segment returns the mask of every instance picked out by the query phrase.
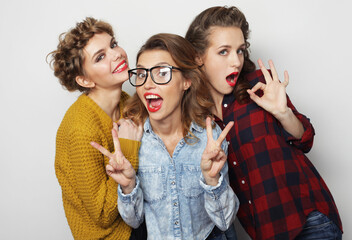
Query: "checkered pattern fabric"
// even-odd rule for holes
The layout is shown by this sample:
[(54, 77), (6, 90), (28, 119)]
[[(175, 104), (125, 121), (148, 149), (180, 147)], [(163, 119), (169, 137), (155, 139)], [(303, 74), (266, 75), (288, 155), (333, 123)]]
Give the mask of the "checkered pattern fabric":
[[(230, 142), (228, 152), (228, 159), (230, 182), (240, 201), (240, 207), (237, 216), (245, 229), (252, 239), (294, 239), (301, 230), (309, 213), (313, 210), (317, 210), (326, 215), (342, 230), (342, 226), (337, 208), (326, 184), (310, 161), (305, 155), (312, 147), (314, 135), (314, 130), (308, 118), (298, 112), (287, 97), (288, 105), (296, 116), (303, 124), (305, 131), (301, 139), (296, 139), (283, 129), (280, 123), (269, 113), (264, 110), (251, 100), (247, 103), (241, 105), (235, 99), (231, 93), (223, 98), (223, 122), (217, 117), (216, 122), (223, 128), (230, 120), (236, 122), (226, 138)], [(258, 81), (265, 82), (262, 71), (258, 70), (245, 76), (253, 87)], [(258, 91), (257, 95), (262, 95), (262, 91)]]

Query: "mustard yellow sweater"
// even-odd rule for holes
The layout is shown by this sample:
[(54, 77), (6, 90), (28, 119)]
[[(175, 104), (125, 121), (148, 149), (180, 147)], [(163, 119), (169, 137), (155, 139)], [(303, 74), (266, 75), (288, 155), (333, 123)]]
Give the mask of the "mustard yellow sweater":
[[(105, 173), (105, 167), (108, 163), (109, 159), (104, 156), (90, 145), (90, 141), (95, 141), (110, 151), (114, 151), (113, 141), (111, 136), (112, 120), (94, 101), (83, 93), (77, 100), (68, 110), (63, 119), (57, 132), (56, 143), (55, 169), (57, 177), (62, 189), (62, 196), (66, 217), (74, 238), (83, 240), (96, 239), (129, 239), (131, 232), (131, 228), (126, 225), (118, 213), (117, 206), (117, 183)], [(138, 153), (141, 142), (124, 139), (120, 139), (121, 148), (125, 156), (131, 163), (136, 171), (138, 167)], [(129, 97), (127, 93), (122, 92), (121, 99), (119, 104), (121, 117), (124, 104)]]

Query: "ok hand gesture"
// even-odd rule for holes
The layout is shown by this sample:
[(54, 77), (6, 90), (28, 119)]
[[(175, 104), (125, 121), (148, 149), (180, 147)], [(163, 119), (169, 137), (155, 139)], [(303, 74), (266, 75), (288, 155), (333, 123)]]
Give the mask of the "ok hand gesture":
[(106, 167), (106, 173), (110, 176), (121, 186), (122, 190), (125, 194), (129, 194), (134, 189), (136, 182), (136, 174), (130, 162), (126, 159), (121, 150), (120, 144), (118, 139), (117, 126), (115, 123), (112, 131), (113, 141), (114, 143), (115, 153), (111, 153), (106, 149), (102, 146), (95, 142), (91, 142), (91, 145), (102, 153), (110, 159), (109, 163)]
[(201, 169), (205, 180), (208, 185), (216, 186), (220, 177), (220, 171), (224, 165), (227, 159), (226, 153), (222, 150), (221, 145), (227, 134), (232, 127), (234, 123), (233, 122), (229, 122), (222, 132), (217, 140), (213, 140), (211, 121), (210, 117), (207, 117), (206, 122), (207, 140), (207, 144), (205, 149), (202, 155), (201, 162)]
[[(247, 91), (251, 99), (255, 102), (261, 107), (272, 114), (278, 119), (282, 116), (286, 114), (288, 110), (286, 95), (286, 88), (289, 82), (289, 78), (287, 70), (284, 73), (284, 81), (280, 82), (279, 78), (272, 60), (269, 60), (269, 64), (272, 74), (272, 78), (261, 60), (259, 58), (258, 63), (263, 74), (264, 75), (266, 84), (259, 82), (251, 89)], [(262, 97), (256, 96), (255, 92), (260, 89), (264, 93)]]

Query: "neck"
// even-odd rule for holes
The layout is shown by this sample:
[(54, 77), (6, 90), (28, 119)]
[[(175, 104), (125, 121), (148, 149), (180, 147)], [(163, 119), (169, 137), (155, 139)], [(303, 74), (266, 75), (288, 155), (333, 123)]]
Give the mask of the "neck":
[(224, 96), (223, 94), (216, 93), (213, 91), (211, 91), (211, 95), (215, 105), (211, 109), (212, 114), (213, 114), (222, 120), (223, 120), (222, 111), (222, 104)]
[(164, 120), (159, 120), (161, 121), (150, 119), (150, 122), (154, 132), (160, 137), (167, 149), (171, 157), (172, 155), (174, 150), (179, 141), (183, 138), (183, 127), (181, 119), (181, 113), (179, 113), (179, 118), (174, 115)]
[(87, 95), (102, 109), (113, 121), (117, 121), (120, 118), (119, 107), (118, 105), (121, 97), (122, 89), (120, 88), (118, 89), (113, 90), (115, 91), (99, 90), (94, 89)]

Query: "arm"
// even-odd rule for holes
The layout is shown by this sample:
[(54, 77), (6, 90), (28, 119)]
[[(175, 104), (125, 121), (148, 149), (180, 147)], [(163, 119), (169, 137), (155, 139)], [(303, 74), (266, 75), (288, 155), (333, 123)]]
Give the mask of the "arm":
[(67, 137), (66, 144), (68, 149), (66, 159), (64, 164), (69, 164), (64, 166), (68, 170), (62, 174), (64, 174), (66, 179), (70, 179), (67, 186), (67, 182), (65, 188), (69, 187), (72, 190), (64, 193), (73, 198), (72, 201), (79, 201), (82, 206), (88, 213), (92, 221), (99, 226), (103, 227), (107, 227), (111, 226), (118, 216), (117, 205), (117, 196), (116, 192), (117, 186), (113, 179), (107, 177), (105, 170), (105, 158), (98, 152), (92, 151), (89, 143), (94, 137), (91, 129), (82, 129), (82, 131), (72, 131)]
[[(219, 229), (226, 231), (235, 218), (239, 203), (237, 198), (227, 181), (228, 176), (227, 155), (227, 144), (224, 140), (228, 132), (234, 124), (230, 122), (221, 133), (218, 139), (214, 140), (213, 138), (210, 118), (206, 118), (207, 139), (208, 137), (207, 144), (202, 156), (201, 163), (202, 174), (200, 184), (205, 191), (204, 199), (205, 201), (205, 208), (209, 216)], [(220, 132), (219, 127), (218, 130)]]
[[(272, 78), (269, 72), (265, 67), (262, 61), (257, 60), (265, 79), (265, 83), (259, 82), (251, 89), (247, 91), (251, 99), (264, 109), (270, 113), (278, 120), (289, 137), (288, 141), (296, 143), (294, 145), (304, 151), (309, 151), (312, 145), (314, 133), (313, 128), (306, 117), (298, 113), (286, 95), (286, 88), (289, 82), (289, 79), (287, 71), (285, 71), (285, 78), (284, 82), (280, 82), (274, 65), (270, 59), (269, 63), (272, 74)], [(263, 96), (260, 97), (254, 93), (259, 90), (263, 90)]]
[(118, 203), (122, 205), (118, 207), (122, 214), (121, 215), (125, 222), (133, 227), (137, 228), (141, 224), (143, 220), (143, 197), (142, 192), (139, 186), (139, 182), (136, 176), (136, 173), (131, 164), (125, 157), (122, 152), (120, 146), (116, 125), (115, 124), (112, 131), (115, 153), (112, 153), (100, 145), (94, 142), (91, 143), (92, 146), (98, 150), (103, 154), (110, 159), (109, 163), (106, 167), (106, 172), (115, 182), (119, 184), (118, 191), (119, 196)]
[[(284, 82), (280, 82), (274, 65), (272, 61), (269, 61), (270, 68), (272, 73), (272, 78), (269, 72), (265, 67), (262, 61), (258, 59), (258, 63), (265, 78), (266, 84), (259, 82), (251, 89), (247, 91), (253, 101), (270, 113), (280, 122), (284, 129), (296, 138), (299, 139), (302, 137), (304, 131), (303, 126), (287, 105), (286, 98), (286, 88), (289, 82), (289, 79), (287, 71), (285, 71), (285, 78)], [(263, 91), (263, 95), (261, 98), (254, 93), (259, 89)]]
[(144, 202), (143, 196), (138, 177), (136, 177), (136, 187), (134, 188), (130, 194), (124, 194), (122, 189), (119, 185), (118, 190), (118, 209), (121, 216), (126, 223), (133, 228), (138, 228), (143, 221), (144, 213), (143, 200)]

